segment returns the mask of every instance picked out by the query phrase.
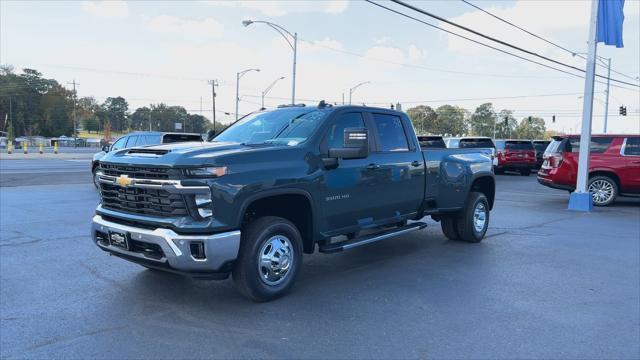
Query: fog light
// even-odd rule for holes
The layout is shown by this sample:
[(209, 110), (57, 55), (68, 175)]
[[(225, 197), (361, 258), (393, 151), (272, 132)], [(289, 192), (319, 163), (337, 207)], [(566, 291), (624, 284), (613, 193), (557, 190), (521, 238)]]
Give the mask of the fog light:
[(199, 194), (195, 195), (195, 200), (196, 206), (198, 210), (199, 215), (203, 218), (207, 218), (212, 216), (212, 206), (211, 193), (205, 194)]

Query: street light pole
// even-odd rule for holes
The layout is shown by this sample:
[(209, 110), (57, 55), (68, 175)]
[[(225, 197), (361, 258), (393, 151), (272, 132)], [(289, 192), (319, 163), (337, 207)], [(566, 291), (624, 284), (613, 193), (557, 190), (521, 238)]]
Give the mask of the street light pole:
[(235, 118), (236, 122), (238, 120), (239, 102), (240, 98), (239, 97), (239, 84), (240, 78), (246, 74), (246, 73), (251, 71), (255, 71), (259, 72), (261, 70), (259, 69), (248, 69), (237, 73), (236, 90), (236, 101)]
[(293, 52), (293, 58), (292, 81), (292, 105), (296, 104), (295, 103), (296, 79), (297, 51), (297, 41), (298, 39), (297, 32), (293, 33), (293, 34), (279, 25), (266, 21), (243, 20), (242, 24), (246, 27), (254, 23), (261, 23), (265, 24), (269, 26), (275, 30), (286, 40), (288, 44), (291, 48)]
[(610, 88), (610, 83), (611, 63), (611, 58), (608, 58), (608, 68), (607, 83), (607, 87), (606, 94), (607, 94), (606, 98), (605, 109), (604, 121), (603, 132), (605, 134), (607, 133), (608, 115), (609, 98)]
[(352, 101), (352, 95), (358, 87), (362, 86), (362, 85), (370, 83), (370, 81), (364, 81), (366, 82), (362, 82), (349, 89), (349, 105), (351, 105)]
[(276, 79), (261, 93), (261, 109), (265, 109), (264, 102), (265, 97), (275, 84), (280, 80), (284, 79), (286, 77), (280, 77)]

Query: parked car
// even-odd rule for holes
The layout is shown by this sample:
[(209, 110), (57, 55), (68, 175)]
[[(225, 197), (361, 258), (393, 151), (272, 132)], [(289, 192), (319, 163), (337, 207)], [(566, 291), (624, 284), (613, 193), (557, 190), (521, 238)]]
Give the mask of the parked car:
[(543, 162), (543, 156), (546, 149), (551, 142), (552, 141), (546, 140), (534, 140), (532, 141), (536, 152), (536, 165), (535, 169), (539, 169), (541, 166)]
[(530, 140), (496, 140), (495, 142), (497, 151), (496, 154), (497, 163), (495, 167), (495, 174), (501, 174), (508, 170), (513, 171), (517, 171), (524, 176), (529, 176), (532, 169), (534, 169), (536, 165), (536, 153), (533, 145)]
[(330, 106), (322, 102), (316, 107), (290, 106), (249, 114), (223, 131), (210, 142), (161, 145), (112, 151), (102, 160), (97, 174), (101, 188), (101, 201), (96, 210), (91, 231), (94, 243), (102, 250), (146, 267), (203, 278), (222, 279), (232, 275), (238, 291), (254, 301), (266, 301), (282, 295), (291, 288), (301, 268), (303, 253), (334, 253), (397, 236), (427, 226), (419, 220), (428, 215), (440, 222), (445, 236), (453, 240), (480, 242), (486, 233), (496, 192), (491, 160), (472, 149), (421, 148), (409, 118), (405, 113), (386, 109), (361, 106)]
[(201, 134), (183, 133), (155, 132), (132, 132), (117, 139), (113, 144), (103, 146), (102, 151), (99, 152), (93, 155), (91, 169), (94, 185), (99, 189), (99, 184), (96, 177), (96, 172), (99, 166), (99, 162), (108, 152), (138, 146), (154, 145), (161, 144), (181, 142), (202, 142), (203, 140)]
[(487, 137), (457, 137), (455, 138), (447, 138), (445, 141), (448, 148), (458, 148), (473, 149), (477, 149), (482, 152), (487, 154), (492, 160), (494, 166), (497, 165), (496, 152), (496, 148), (494, 143), (491, 138)]
[[(592, 195), (594, 206), (605, 206), (613, 203), (618, 196), (640, 196), (640, 135), (610, 135), (592, 135), (590, 149), (588, 190)], [(579, 135), (556, 136), (546, 150), (542, 166), (538, 173), (538, 182), (543, 185), (554, 188), (567, 190), (571, 192), (575, 190), (579, 155)]]

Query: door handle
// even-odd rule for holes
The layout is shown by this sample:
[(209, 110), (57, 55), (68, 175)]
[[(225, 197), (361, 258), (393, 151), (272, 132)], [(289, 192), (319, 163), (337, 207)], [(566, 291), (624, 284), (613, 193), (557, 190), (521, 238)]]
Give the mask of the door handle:
[(411, 164), (411, 166), (416, 167), (420, 166), (421, 164), (421, 162), (416, 160), (417, 161), (413, 161)]
[(374, 170), (380, 168), (380, 165), (372, 163), (366, 166), (366, 168), (370, 170)]

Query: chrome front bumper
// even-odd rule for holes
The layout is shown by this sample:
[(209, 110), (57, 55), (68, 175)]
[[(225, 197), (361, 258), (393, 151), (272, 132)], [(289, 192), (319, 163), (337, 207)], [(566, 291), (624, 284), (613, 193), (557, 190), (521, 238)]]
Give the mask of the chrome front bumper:
[[(96, 215), (93, 219), (91, 232), (94, 243), (103, 250), (125, 258), (131, 261), (159, 268), (164, 268), (170, 271), (184, 273), (201, 274), (221, 272), (228, 272), (228, 269), (222, 269), (225, 265), (236, 259), (238, 253), (241, 233), (239, 230), (211, 235), (180, 235), (169, 229), (159, 228), (152, 230), (124, 225), (103, 219), (101, 215)], [(108, 241), (104, 241), (105, 237), (108, 240), (110, 231), (127, 235), (129, 242), (156, 244), (162, 249), (163, 255), (161, 258), (148, 256), (143, 252), (132, 251), (113, 245)], [(204, 259), (197, 259), (192, 255), (190, 244), (198, 241), (204, 245), (205, 255)], [(100, 234), (104, 234), (102, 239), (97, 236)]]

